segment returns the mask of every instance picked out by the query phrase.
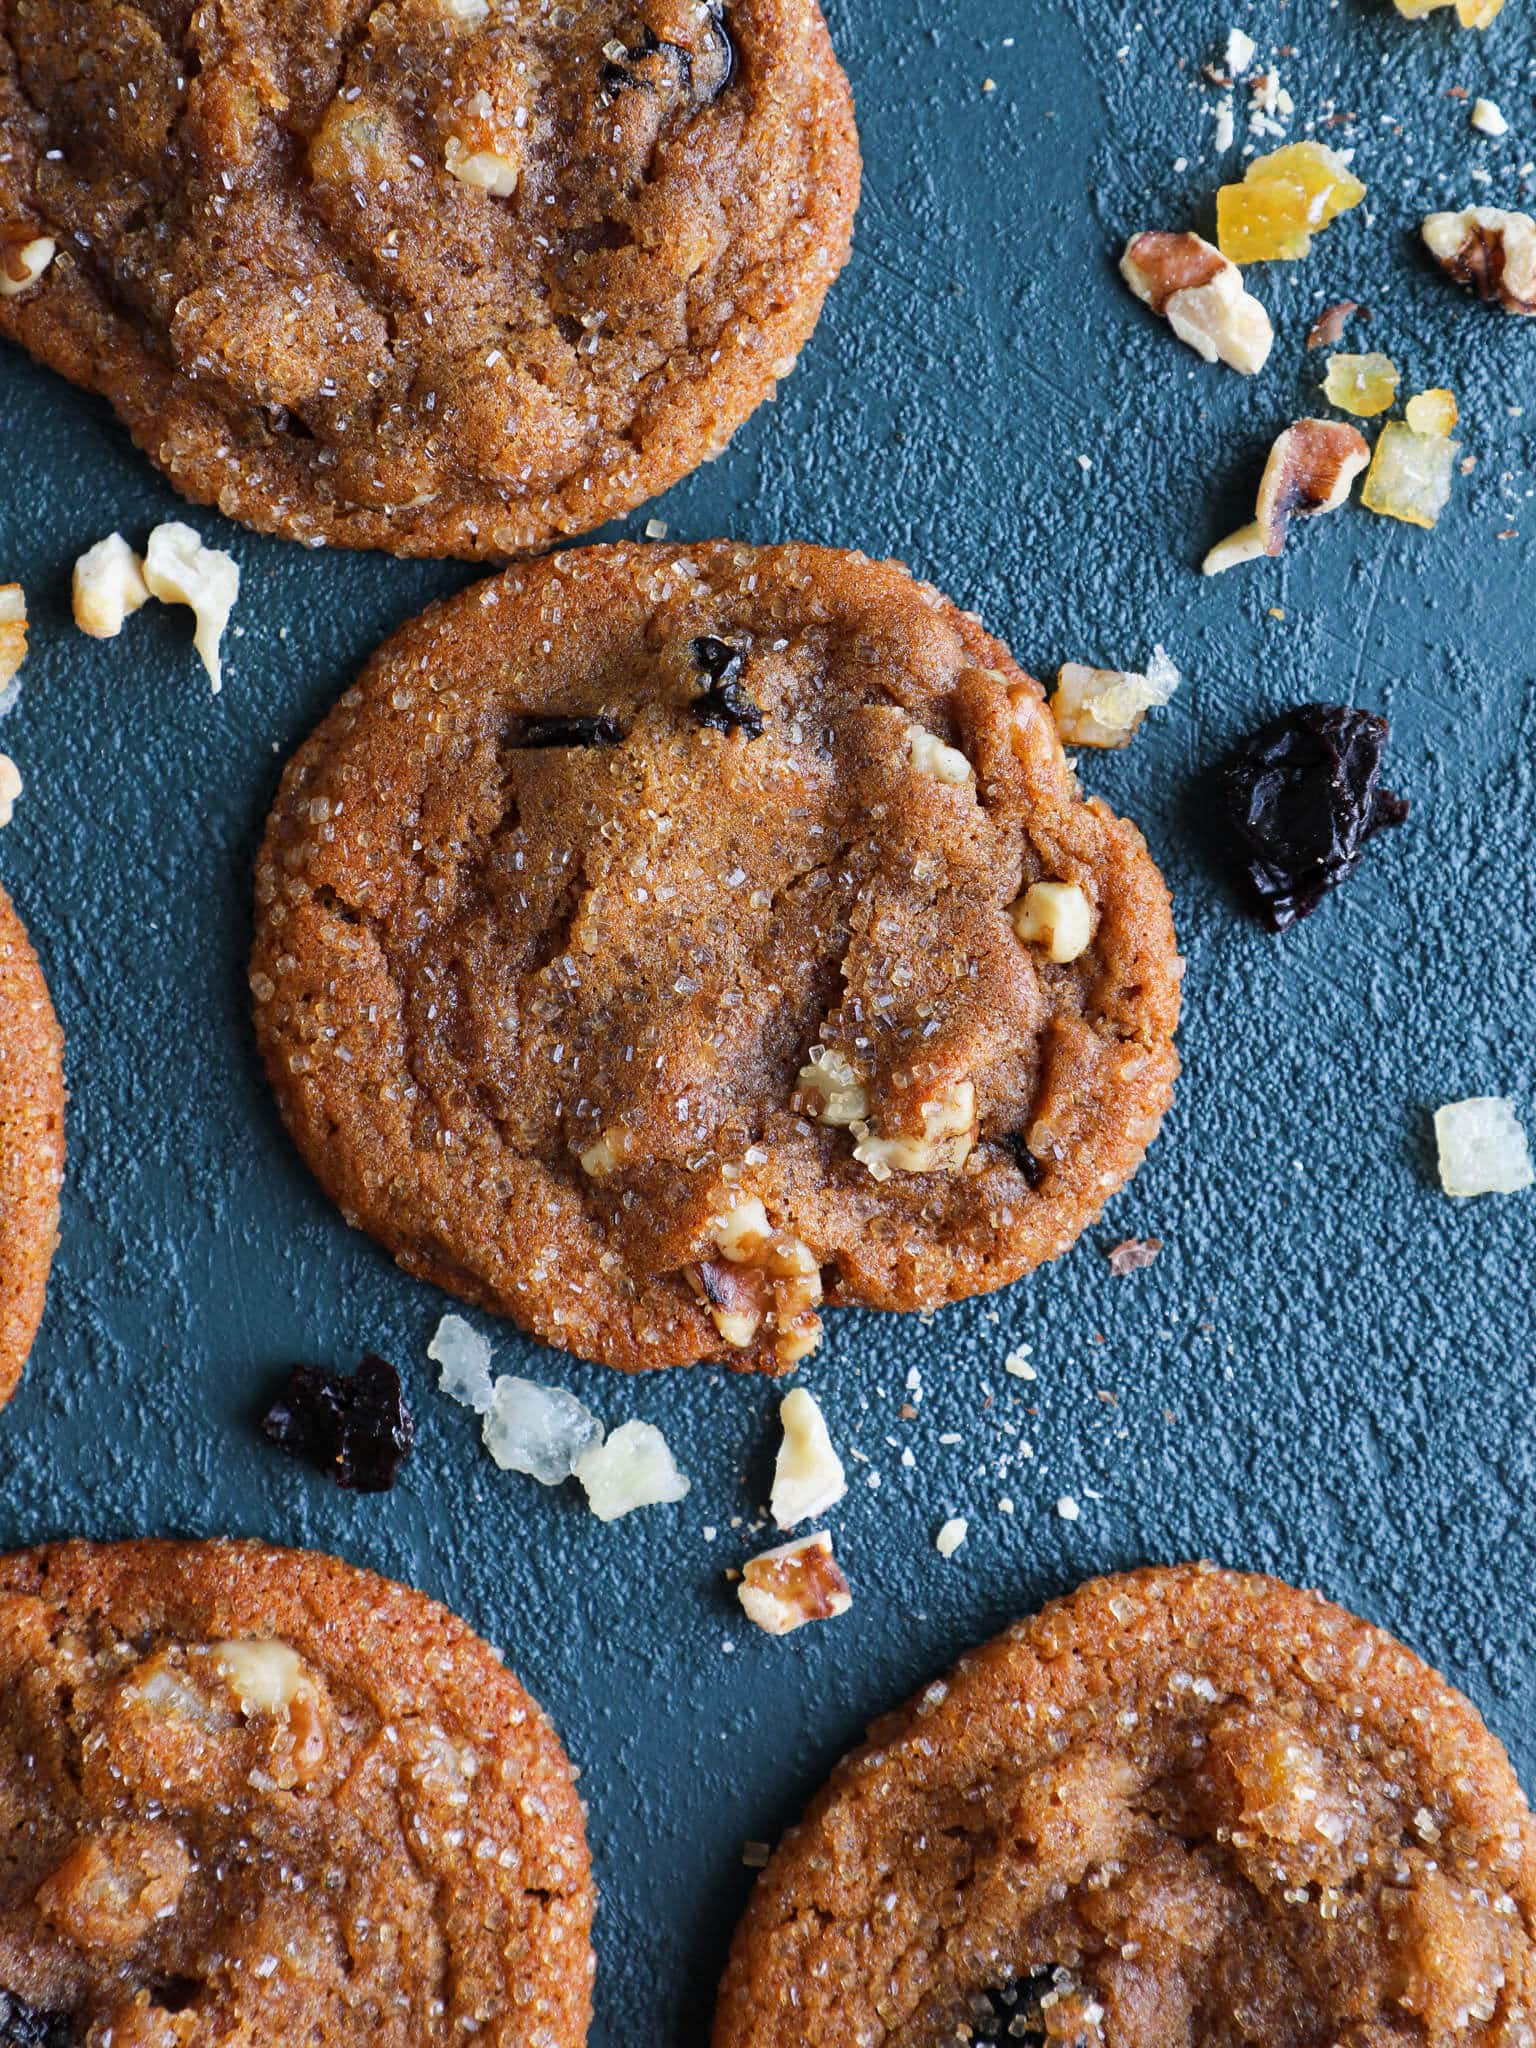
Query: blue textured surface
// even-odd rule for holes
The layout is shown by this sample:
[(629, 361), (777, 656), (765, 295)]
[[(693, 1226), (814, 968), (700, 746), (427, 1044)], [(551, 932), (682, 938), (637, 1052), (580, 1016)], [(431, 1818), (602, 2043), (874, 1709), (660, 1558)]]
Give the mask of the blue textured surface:
[[(68, 566), (87, 543), (182, 510), (102, 409), (7, 351), (1, 357), (0, 576), (25, 580), (36, 626), (21, 705), (0, 731), (28, 781), (0, 866), (46, 960), (70, 1047), (70, 1173), (50, 1310), (21, 1394), (0, 1421), (0, 1544), (68, 1533), (241, 1532), (334, 1550), (438, 1594), (503, 1645), (582, 1763), (602, 1892), (597, 2048), (700, 2040), (746, 1876), (741, 1842), (775, 1835), (864, 1722), (973, 1640), (1093, 1570), (1202, 1553), (1317, 1585), (1402, 1635), (1461, 1682), (1536, 1781), (1536, 1444), (1530, 1311), (1536, 1195), (1452, 1205), (1435, 1188), (1427, 1117), (1442, 1099), (1506, 1092), (1535, 1124), (1530, 1018), (1536, 903), (1532, 326), (1480, 309), (1428, 269), (1410, 231), (1429, 204), (1531, 204), (1517, 168), (1536, 148), (1533, 0), (1513, 0), (1487, 36), (1399, 20), (1385, 0), (1232, 7), (1094, 0), (835, 0), (831, 25), (854, 81), (869, 169), (855, 257), (795, 378), (717, 463), (652, 507), (678, 537), (807, 538), (899, 555), (982, 615), (1041, 674), (1068, 658), (1137, 666), (1161, 639), (1188, 680), (1126, 755), (1088, 758), (1085, 779), (1142, 823), (1174, 889), (1189, 969), (1184, 1081), (1165, 1135), (1103, 1226), (1051, 1272), (926, 1326), (843, 1314), (806, 1372), (853, 1467), (834, 1529), (858, 1597), (846, 1620), (772, 1643), (743, 1624), (721, 1574), (755, 1548), (778, 1391), (709, 1372), (625, 1382), (497, 1331), (500, 1367), (570, 1384), (611, 1422), (636, 1413), (664, 1426), (695, 1483), (688, 1502), (610, 1526), (488, 1463), (469, 1415), (436, 1394), (422, 1354), (447, 1300), (403, 1277), (329, 1208), (286, 1143), (255, 1066), (244, 988), (251, 855), (283, 761), (387, 630), (468, 571), (306, 552), (189, 515), (244, 565), (224, 696), (212, 701), (188, 646), (187, 615), (153, 607), (105, 646), (69, 626)], [(1299, 266), (1259, 274), (1281, 341), (1259, 381), (1204, 367), (1123, 293), (1112, 258), (1129, 230), (1210, 223), (1217, 172), (1201, 61), (1218, 57), (1232, 18), (1282, 58), (1299, 121), (1347, 110), (1371, 196)], [(1317, 402), (1302, 338), (1317, 308), (1346, 295), (1377, 309), (1347, 344), (1392, 352), (1410, 384), (1453, 384), (1477, 466), (1433, 536), (1351, 510), (1299, 532), (1287, 557), (1207, 584), (1192, 572), (1206, 546), (1243, 519), (1272, 433)], [(1416, 811), (1314, 921), (1279, 941), (1239, 918), (1203, 839), (1196, 773), (1264, 712), (1318, 696), (1360, 702), (1393, 718), (1392, 777)], [(393, 1497), (359, 1502), (263, 1448), (252, 1424), (284, 1360), (352, 1363), (368, 1347), (400, 1361), (420, 1416), (420, 1451)], [(1452, 85), (1496, 94), (1513, 124), (1505, 143), (1475, 138)], [(1132, 1233), (1167, 1241), (1151, 1271), (1112, 1281), (1101, 1248)], [(931, 1538), (948, 1514), (970, 1516), (970, 1542), (946, 1564)], [(1002, 1371), (1017, 1343), (1033, 1345), (1034, 1384)], [(914, 1362), (924, 1389), (916, 1422), (897, 1417)]]

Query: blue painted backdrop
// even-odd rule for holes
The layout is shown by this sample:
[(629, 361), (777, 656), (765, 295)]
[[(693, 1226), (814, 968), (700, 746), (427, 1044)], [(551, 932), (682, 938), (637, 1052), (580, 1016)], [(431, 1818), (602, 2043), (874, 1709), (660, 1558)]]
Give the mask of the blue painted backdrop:
[[(1536, 1124), (1530, 1028), (1536, 883), (1533, 437), (1536, 327), (1485, 313), (1420, 260), (1411, 227), (1434, 204), (1531, 203), (1536, 43), (1531, 0), (1514, 0), (1487, 36), (1399, 20), (1386, 0), (1126, 7), (1103, 0), (835, 0), (829, 16), (858, 97), (868, 172), (855, 256), (795, 377), (715, 464), (650, 508), (679, 537), (804, 538), (897, 555), (983, 615), (1039, 673), (1070, 659), (1135, 666), (1162, 640), (1188, 680), (1128, 753), (1087, 759), (1087, 782), (1140, 821), (1173, 887), (1189, 966), (1184, 1085), (1151, 1162), (1087, 1242), (1034, 1281), (920, 1324), (844, 1314), (806, 1373), (853, 1468), (834, 1527), (858, 1597), (845, 1621), (773, 1643), (742, 1624), (721, 1574), (750, 1552), (769, 1471), (776, 1391), (708, 1372), (628, 1384), (495, 1329), (501, 1367), (568, 1383), (612, 1422), (636, 1412), (664, 1426), (695, 1483), (688, 1503), (613, 1526), (489, 1465), (469, 1415), (436, 1395), (422, 1353), (446, 1300), (405, 1278), (331, 1210), (291, 1153), (256, 1071), (244, 993), (251, 856), (284, 759), (391, 626), (469, 576), (461, 567), (313, 554), (192, 515), (245, 571), (223, 697), (209, 698), (183, 614), (153, 607), (100, 647), (68, 625), (69, 564), (113, 526), (135, 538), (181, 508), (102, 409), (7, 351), (0, 358), (0, 575), (25, 580), (36, 623), (21, 705), (0, 730), (28, 781), (0, 865), (46, 959), (70, 1047), (70, 1173), (51, 1306), (22, 1394), (0, 1421), (0, 1544), (70, 1533), (243, 1532), (331, 1549), (439, 1594), (505, 1647), (581, 1762), (601, 1883), (598, 2048), (700, 2040), (730, 1927), (748, 1888), (739, 1845), (775, 1834), (866, 1720), (974, 1640), (1093, 1570), (1201, 1553), (1315, 1584), (1400, 1633), (1464, 1685), (1536, 1781), (1531, 1288), (1536, 1195), (1454, 1206), (1436, 1191), (1427, 1117), (1439, 1100), (1507, 1092)], [(1256, 383), (1200, 365), (1122, 291), (1112, 261), (1128, 231), (1212, 221), (1214, 92), (1199, 77), (1235, 17), (1280, 60), (1299, 128), (1333, 113), (1371, 193), (1304, 265), (1260, 276), (1281, 340)], [(1350, 511), (1299, 532), (1285, 559), (1206, 584), (1193, 571), (1207, 545), (1247, 517), (1263, 452), (1280, 425), (1319, 404), (1302, 338), (1317, 308), (1347, 295), (1376, 309), (1350, 340), (1393, 353), (1411, 385), (1451, 383), (1477, 465), (1433, 536)], [(1281, 941), (1240, 919), (1206, 845), (1196, 778), (1227, 742), (1274, 708), (1321, 695), (1384, 710), (1395, 724), (1391, 777), (1416, 811), (1316, 919)], [(393, 1497), (356, 1501), (263, 1448), (252, 1427), (278, 1366), (295, 1356), (349, 1365), (367, 1347), (400, 1361), (420, 1415), (420, 1451)], [(1167, 1242), (1151, 1271), (1112, 1281), (1101, 1248), (1131, 1233)], [(1506, 142), (1475, 138), (1453, 86), (1497, 95), (1512, 123)], [(931, 1537), (956, 1512), (972, 1536), (946, 1564)], [(1037, 1380), (1005, 1375), (1003, 1355), (1026, 1343)], [(897, 1416), (918, 1367), (919, 1419)]]

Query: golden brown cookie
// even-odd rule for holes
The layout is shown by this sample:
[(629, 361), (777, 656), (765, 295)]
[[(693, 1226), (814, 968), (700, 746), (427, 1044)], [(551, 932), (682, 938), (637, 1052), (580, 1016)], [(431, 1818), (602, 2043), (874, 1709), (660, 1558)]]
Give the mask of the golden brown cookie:
[(1316, 1596), (1268, 1579), (1193, 1565), (1096, 1580), (976, 1652), (871, 1731), (784, 1840), (758, 1883), (734, 1945), (718, 2006), (713, 2048), (820, 2048), (833, 2041), (882, 2048), (957, 2048), (966, 2042), (1116, 2048), (1524, 2048), (1536, 2038), (1536, 1829), (1504, 1752), (1467, 1701), (1396, 1640)]
[(1137, 1166), (1170, 1098), (1180, 974), (1166, 890), (1137, 831), (1078, 790), (1038, 688), (976, 621), (896, 566), (830, 550), (716, 545), (571, 551), (480, 584), (401, 629), (288, 766), (259, 859), (252, 982), (258, 1038), (284, 1117), (313, 1169), (350, 1220), (374, 1233), (407, 1268), (582, 1356), (633, 1369), (709, 1359), (780, 1371), (815, 1345), (820, 1302), (912, 1310), (998, 1287), (1065, 1249)]
[(480, 558), (533, 550), (629, 510), (712, 456), (791, 368), (848, 253), (860, 173), (851, 99), (815, 0), (279, 0), (10, 1), (0, 19), (0, 331), (113, 404), (140, 446), (185, 494), (255, 527), (308, 542)]
[(6, 892), (0, 886), (0, 1407), (13, 1393), (42, 1315), (47, 1279), (58, 1236), (58, 1208), (64, 1156), (63, 1040), (36, 956)]
[(590, 2023), (592, 1890), (581, 1810), (566, 1757), (541, 1711), (469, 1627), (423, 1596), (326, 1557), (245, 1543), (67, 1545), (0, 1559), (0, 1839), (0, 2040), (52, 2048), (337, 2048), (445, 2048), (471, 2039), (505, 2048), (580, 2048)]

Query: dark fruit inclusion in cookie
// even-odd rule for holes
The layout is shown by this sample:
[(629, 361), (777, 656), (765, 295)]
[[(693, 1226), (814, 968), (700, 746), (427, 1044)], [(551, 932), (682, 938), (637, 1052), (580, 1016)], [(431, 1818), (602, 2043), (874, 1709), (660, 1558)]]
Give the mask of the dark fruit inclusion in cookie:
[(516, 721), (512, 730), (511, 743), (521, 749), (568, 747), (614, 747), (625, 738), (624, 729), (618, 721), (606, 715), (548, 715), (527, 717)]
[(766, 726), (763, 711), (742, 689), (739, 677), (744, 658), (741, 652), (711, 635), (695, 639), (691, 645), (692, 658), (710, 680), (707, 688), (691, 705), (696, 722), (725, 731), (744, 730), (749, 740), (761, 737)]
[(1046, 2048), (1048, 2037), (1040, 2001), (1052, 1989), (1053, 1973), (1043, 1968), (998, 1989), (972, 1995), (970, 2019), (963, 2023), (955, 2038), (967, 2048)]
[(709, 105), (733, 84), (738, 70), (737, 51), (721, 6), (715, 3), (707, 9), (712, 46), (707, 62), (678, 45), (660, 40), (652, 29), (645, 26), (633, 45), (613, 44), (604, 49), (608, 58), (599, 77), (602, 91), (610, 97), (625, 90), (653, 87), (655, 82), (644, 69), (646, 59), (663, 52), (676, 64), (684, 92), (700, 106)]
[(1381, 761), (1390, 730), (1386, 719), (1352, 707), (1312, 704), (1287, 712), (1256, 731), (1219, 771), (1216, 787), (1223, 819), (1238, 848), (1242, 873), (1263, 920), (1278, 932), (1314, 912), (1325, 894), (1350, 877), (1359, 863), (1367, 840), (1382, 828), (1403, 823), (1409, 803), (1380, 786)]
[(70, 2015), (41, 2010), (30, 2005), (16, 1994), (0, 1989), (0, 2048), (77, 2048), (83, 2037)]
[(370, 1493), (388, 1491), (414, 1446), (416, 1423), (402, 1396), (399, 1374), (386, 1360), (368, 1353), (353, 1376), (301, 1363), (291, 1368), (282, 1394), (264, 1416), (261, 1427), (267, 1438), (290, 1455), (305, 1459), (328, 1471), (341, 1488)]

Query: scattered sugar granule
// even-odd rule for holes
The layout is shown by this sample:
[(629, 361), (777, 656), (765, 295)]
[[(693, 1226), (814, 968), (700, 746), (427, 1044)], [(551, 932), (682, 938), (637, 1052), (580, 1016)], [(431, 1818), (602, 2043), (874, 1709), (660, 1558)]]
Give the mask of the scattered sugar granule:
[(1004, 1360), (1004, 1369), (1009, 1375), (1025, 1381), (1035, 1381), (1038, 1376), (1036, 1370), (1030, 1362), (1030, 1346), (1020, 1346), (1009, 1352)]
[(1448, 1104), (1437, 1110), (1434, 1118), (1440, 1178), (1445, 1194), (1466, 1199), (1490, 1193), (1518, 1193), (1536, 1181), (1528, 1141), (1509, 1098), (1479, 1097)]
[(483, 1415), (492, 1407), (494, 1392), (490, 1369), (493, 1353), (491, 1342), (460, 1316), (449, 1313), (443, 1317), (427, 1347), (427, 1357), (441, 1366), (439, 1387), (445, 1395)]
[(14, 815), (14, 807), (23, 790), (22, 779), (13, 760), (8, 755), (0, 754), (0, 828), (8, 827)]
[(494, 1461), (504, 1469), (526, 1474), (546, 1486), (560, 1485), (576, 1471), (579, 1464), (603, 1444), (602, 1424), (575, 1395), (564, 1388), (548, 1387), (517, 1377), (504, 1376), (496, 1380), (483, 1427), (483, 1439)]
[(1471, 125), (1480, 132), (1491, 137), (1502, 137), (1508, 133), (1509, 123), (1497, 103), (1489, 98), (1480, 97), (1474, 100), (1470, 112)]
[(935, 1548), (940, 1556), (947, 1559), (953, 1556), (966, 1541), (968, 1534), (968, 1521), (962, 1517), (952, 1517), (944, 1522), (935, 1538)]
[(778, 1453), (770, 1500), (770, 1511), (777, 1526), (786, 1530), (805, 1520), (820, 1518), (847, 1493), (845, 1469), (831, 1442), (823, 1413), (812, 1395), (803, 1388), (795, 1388), (779, 1408), (783, 1439)]
[(1056, 1503), (1056, 1513), (1064, 1521), (1073, 1522), (1080, 1518), (1081, 1510), (1078, 1503), (1071, 1495), (1062, 1495)]
[(688, 1496), (692, 1482), (679, 1469), (663, 1434), (652, 1424), (632, 1420), (615, 1430), (607, 1440), (582, 1453), (573, 1470), (586, 1493), (593, 1513), (602, 1521), (611, 1521), (642, 1507), (675, 1503)]
[(743, 1843), (741, 1854), (741, 1862), (747, 1869), (760, 1870), (766, 1868), (771, 1857), (771, 1847), (767, 1842), (748, 1841)]

